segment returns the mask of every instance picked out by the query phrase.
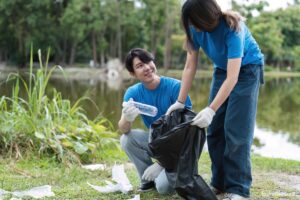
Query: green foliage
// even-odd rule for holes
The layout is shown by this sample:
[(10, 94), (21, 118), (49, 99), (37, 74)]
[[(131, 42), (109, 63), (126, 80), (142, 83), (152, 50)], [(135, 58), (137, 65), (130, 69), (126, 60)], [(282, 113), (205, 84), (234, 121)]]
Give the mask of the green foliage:
[[(37, 153), (40, 155), (54, 155), (58, 160), (63, 161), (88, 162), (93, 159), (101, 157), (101, 150), (107, 148), (118, 147), (116, 140), (116, 133), (112, 131), (113, 128), (109, 121), (102, 117), (98, 117), (92, 121), (87, 118), (83, 110), (80, 106), (80, 102), (84, 100), (90, 100), (84, 97), (78, 99), (72, 106), (69, 100), (63, 99), (60, 93), (53, 89), (53, 97), (49, 98), (45, 93), (49, 79), (54, 70), (58, 69), (62, 70), (60, 66), (56, 66), (48, 70), (47, 62), (43, 65), (41, 57), (41, 53), (39, 52), (40, 67), (34, 75), (32, 65), (32, 56), (30, 65), (29, 84), (19, 74), (11, 74), (6, 81), (14, 81), (12, 96), (8, 97), (2, 96), (0, 103), (0, 147), (2, 154), (20, 157), (26, 153)], [(27, 100), (19, 96), (20, 89), (25, 89), (27, 96)]]
[[(126, 1), (114, 0), (88, 0), (84, 1), (76, 0), (60, 1), (46, 0), (42, 1), (16, 0), (6, 1), (2, 0), (0, 4), (0, 61), (16, 64), (23, 67), (29, 61), (30, 55), (29, 49), (31, 42), (42, 49), (50, 46), (53, 50), (49, 58), (51, 62), (67, 64), (73, 66), (75, 62), (88, 63), (91, 59), (103, 66), (108, 59), (117, 57), (122, 60), (129, 49), (136, 47), (148, 48), (156, 57), (156, 62), (159, 67), (164, 63), (164, 56), (171, 57), (169, 65), (175, 68), (182, 68), (185, 60), (185, 52), (182, 48), (184, 33), (180, 25), (180, 6), (178, 0), (155, 1), (155, 0)], [(248, 4), (242, 4), (232, 0), (232, 8), (247, 17), (247, 24), (262, 50), (266, 59), (266, 64), (277, 67), (278, 69), (289, 66), (294, 70), (299, 70), (299, 53), (296, 47), (300, 45), (300, 28), (299, 1), (295, 1), (288, 8), (270, 12), (263, 11), (268, 4), (266, 0)], [(205, 66), (211, 64), (201, 51), (201, 63)], [(166, 35), (168, 26), (171, 33)], [(171, 43), (166, 42), (170, 37)]]

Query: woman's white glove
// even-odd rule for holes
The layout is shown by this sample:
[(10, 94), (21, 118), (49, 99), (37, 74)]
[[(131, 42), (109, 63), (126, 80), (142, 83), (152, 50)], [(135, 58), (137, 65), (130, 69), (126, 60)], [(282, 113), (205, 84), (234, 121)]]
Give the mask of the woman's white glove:
[(208, 107), (206, 107), (206, 108), (200, 111), (193, 119), (191, 125), (195, 125), (201, 128), (204, 128), (209, 126), (210, 125), (215, 114), (215, 112), (212, 108)]
[(126, 121), (131, 122), (133, 122), (139, 114), (139, 110), (134, 105), (129, 102), (123, 102), (122, 107), (123, 105), (122, 114), (122, 115)]
[(166, 113), (166, 115), (168, 115), (173, 111), (179, 109), (181, 109), (185, 107), (185, 104), (182, 103), (178, 101), (177, 101), (169, 107)]
[(163, 169), (163, 167), (162, 167), (157, 163), (156, 162), (150, 166), (145, 170), (143, 175), (142, 178), (144, 180), (150, 181), (154, 181), (158, 176)]

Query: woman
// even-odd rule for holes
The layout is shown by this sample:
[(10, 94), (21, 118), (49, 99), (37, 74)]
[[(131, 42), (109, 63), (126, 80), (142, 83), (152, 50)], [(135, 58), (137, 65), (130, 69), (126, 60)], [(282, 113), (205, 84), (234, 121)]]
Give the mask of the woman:
[(208, 107), (201, 110), (193, 120), (192, 124), (203, 128), (209, 126), (207, 133), (208, 148), (212, 164), (211, 168), (212, 172), (211, 186), (214, 192), (220, 197), (227, 199), (247, 199), (250, 195), (250, 188), (252, 180), (251, 169), (250, 153), (255, 123), (258, 94), (260, 84), (263, 83), (263, 56), (258, 45), (254, 39), (243, 21), (243, 17), (234, 11), (222, 12), (219, 6), (215, 0), (188, 0), (183, 4), (181, 17), (187, 39), (186, 46), (188, 51), (186, 63), (182, 76), (182, 82), (179, 96), (177, 101), (168, 109), (167, 114), (174, 110), (184, 107), (181, 102), (185, 102), (187, 96), (197, 69), (198, 51), (201, 47), (214, 64), (214, 72), (212, 80)]

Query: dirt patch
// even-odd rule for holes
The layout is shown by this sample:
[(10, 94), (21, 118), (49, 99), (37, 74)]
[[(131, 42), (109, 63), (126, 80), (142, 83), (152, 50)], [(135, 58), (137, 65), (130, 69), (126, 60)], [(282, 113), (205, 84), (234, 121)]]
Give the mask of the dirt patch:
[(253, 174), (254, 181), (253, 179), (252, 189), (251, 190), (252, 196), (251, 200), (268, 200), (272, 199), (285, 200), (300, 200), (300, 176), (298, 175), (291, 175), (286, 173), (270, 172), (261, 172), (255, 171), (257, 172)]
[(296, 175), (282, 174), (278, 174), (277, 176), (273, 177), (274, 182), (275, 182), (279, 185), (289, 188), (294, 189), (297, 194), (300, 198), (300, 175)]

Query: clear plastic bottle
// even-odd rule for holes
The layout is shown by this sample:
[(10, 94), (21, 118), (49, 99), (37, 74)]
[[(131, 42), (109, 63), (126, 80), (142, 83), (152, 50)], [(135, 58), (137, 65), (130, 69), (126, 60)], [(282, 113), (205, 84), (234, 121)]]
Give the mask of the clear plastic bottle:
[(140, 114), (149, 116), (154, 117), (157, 115), (158, 109), (154, 106), (149, 105), (134, 101), (131, 99), (127, 102), (123, 102), (125, 103), (129, 103), (135, 106), (139, 110)]

